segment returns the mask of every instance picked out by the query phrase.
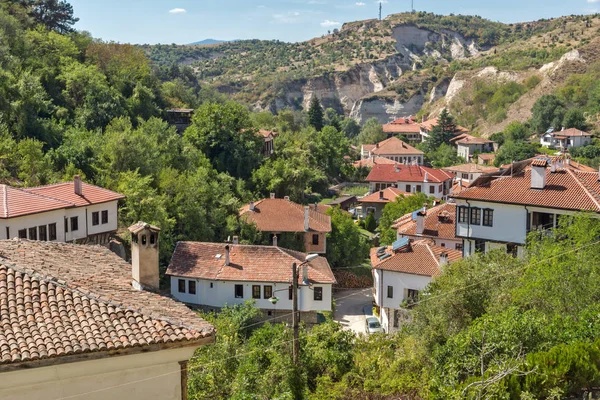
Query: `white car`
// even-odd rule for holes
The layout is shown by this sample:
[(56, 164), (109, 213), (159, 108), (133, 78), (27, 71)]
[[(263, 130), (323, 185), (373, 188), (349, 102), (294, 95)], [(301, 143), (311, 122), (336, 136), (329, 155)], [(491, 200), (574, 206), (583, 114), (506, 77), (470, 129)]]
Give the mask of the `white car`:
[(377, 333), (384, 333), (384, 331), (380, 323), (380, 322), (377, 318), (373, 316), (370, 316), (366, 318), (365, 328), (365, 332), (370, 335), (370, 334)]

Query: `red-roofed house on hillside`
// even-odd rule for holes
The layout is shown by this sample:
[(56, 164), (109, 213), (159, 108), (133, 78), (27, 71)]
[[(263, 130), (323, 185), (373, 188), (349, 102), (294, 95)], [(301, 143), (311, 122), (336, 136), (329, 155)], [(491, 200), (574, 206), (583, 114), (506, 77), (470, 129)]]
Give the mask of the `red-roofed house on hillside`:
[(258, 134), (264, 138), (264, 145), (263, 149), (264, 155), (265, 157), (269, 157), (274, 154), (274, 139), (278, 134), (277, 132), (268, 130), (260, 129)]
[[(420, 140), (425, 141), (428, 139), (431, 132), (435, 126), (439, 125), (439, 119), (440, 118), (437, 117), (424, 121), (420, 124), (420, 134), (423, 139)], [(455, 135), (465, 134), (469, 132), (469, 130), (459, 125), (455, 125)]]
[[(199, 305), (209, 309), (217, 309), (227, 305), (240, 304), (249, 300), (255, 300), (257, 306), (263, 310), (267, 317), (288, 317), (292, 308), (292, 267), (294, 263), (298, 266), (305, 261), (307, 254), (273, 246), (265, 246), (213, 243), (189, 242), (178, 242), (166, 274), (170, 276), (172, 296), (185, 303)], [(299, 272), (298, 306), (303, 315), (302, 320), (311, 323), (317, 323), (317, 313), (324, 311), (331, 311), (332, 286), (336, 281), (328, 262), (324, 257), (318, 257), (302, 266)], [(275, 306), (268, 300), (275, 295), (279, 300)]]
[(287, 197), (283, 199), (277, 199), (273, 193), (270, 198), (257, 201), (244, 206), (240, 210), (240, 217), (245, 218), (247, 222), (254, 223), (259, 231), (269, 233), (273, 236), (283, 233), (295, 233), (304, 238), (304, 247), (306, 252), (311, 253), (326, 253), (326, 237), (327, 233), (331, 232), (331, 217), (319, 211), (319, 207), (303, 206), (294, 202), (290, 201)]
[(402, 136), (407, 139), (409, 143), (416, 144), (421, 142), (420, 126), (412, 116), (405, 118), (399, 118), (389, 123), (382, 125), (383, 132), (387, 134), (388, 138), (395, 136)]
[(76, 176), (73, 181), (32, 188), (16, 188), (6, 185), (0, 185), (0, 197), (3, 201), (0, 206), (0, 237), (7, 239), (16, 238), (44, 241), (53, 241), (104, 244), (108, 242), (110, 237), (117, 229), (117, 211), (118, 201), (126, 197), (122, 195), (81, 181), (80, 177)]
[(425, 207), (422, 209), (405, 215), (396, 220), (393, 227), (397, 229), (397, 240), (406, 237), (413, 241), (423, 239), (428, 239), (434, 242), (436, 246), (462, 251), (462, 239), (456, 236), (456, 205), (453, 203), (446, 203), (430, 208)]
[(558, 131), (554, 131), (550, 130), (541, 136), (540, 143), (542, 146), (560, 150), (562, 152), (566, 152), (569, 148), (585, 146), (591, 144), (593, 135), (590, 133), (573, 128), (569, 128)]
[(468, 134), (463, 134), (451, 139), (457, 147), (457, 155), (468, 162), (472, 162), (472, 158), (475, 153), (491, 153), (496, 151), (497, 144), (491, 140), (485, 139), (486, 138), (475, 137)]
[(396, 163), (396, 161), (391, 160), (387, 158), (377, 156), (373, 156), (371, 157), (359, 160), (353, 163), (354, 168), (371, 168), (375, 165), (382, 164), (390, 164), (392, 165)]
[(518, 162), (497, 174), (483, 175), (471, 184), (470, 187), (453, 196), (457, 206), (456, 235), (463, 239), (463, 247), (464, 255), (500, 248), (512, 254), (518, 255), (522, 254), (528, 232), (536, 230), (545, 230), (555, 227), (562, 216), (574, 214), (581, 211), (600, 213), (600, 183), (598, 171), (588, 172), (566, 166), (561, 158), (540, 156), (534, 159)]
[(371, 170), (365, 181), (370, 184), (370, 193), (390, 187), (394, 187), (408, 193), (416, 193), (421, 192), (427, 195), (442, 199), (448, 195), (451, 188), (454, 175), (441, 169), (437, 169), (416, 165), (407, 165), (397, 164), (393, 165), (375, 165)]
[(398, 241), (391, 247), (372, 248), (370, 255), (371, 263), (373, 268), (374, 288), (374, 301), (379, 310), (382, 326), (387, 333), (392, 332), (400, 328), (402, 320), (407, 317), (407, 309), (401, 305), (418, 299), (419, 292), (426, 288), (435, 276), (439, 275), (444, 266), (462, 258), (462, 252), (437, 246), (427, 240), (422, 240), (411, 242), (406, 239)]
[(395, 201), (400, 196), (405, 195), (403, 196), (411, 195), (411, 193), (404, 192), (394, 187), (389, 187), (363, 197), (359, 201), (362, 206), (362, 216), (364, 220), (369, 214), (373, 214), (374, 218), (378, 219), (381, 217), (383, 209), (388, 203)]
[(152, 286), (159, 281), (145, 281), (146, 276), (158, 277), (158, 235), (152, 241), (146, 240), (153, 231), (141, 223), (137, 231), (140, 236), (133, 234), (132, 250), (142, 253), (154, 252), (153, 263), (143, 263), (149, 258), (141, 257), (129, 264), (104, 247), (22, 240), (0, 240), (0, 314), (2, 322), (0, 329), (0, 398), (4, 400), (55, 399), (100, 399), (133, 400), (157, 399), (176, 400), (186, 399), (187, 363), (199, 347), (213, 343), (215, 338), (215, 328), (179, 301), (143, 288)]
[(393, 161), (405, 164), (409, 164), (416, 163), (420, 165), (423, 164), (423, 152), (407, 144), (401, 140), (395, 137), (392, 137), (376, 144), (363, 144), (361, 150), (361, 159), (367, 159), (373, 157), (373, 156), (387, 158)]

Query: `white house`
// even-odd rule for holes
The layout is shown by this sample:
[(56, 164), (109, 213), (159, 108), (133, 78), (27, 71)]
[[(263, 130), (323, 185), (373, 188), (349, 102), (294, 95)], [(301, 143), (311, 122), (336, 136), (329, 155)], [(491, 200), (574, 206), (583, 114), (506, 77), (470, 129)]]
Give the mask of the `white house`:
[(380, 316), (382, 326), (386, 332), (393, 332), (400, 327), (402, 320), (406, 318), (409, 304), (418, 299), (419, 292), (426, 288), (433, 278), (439, 274), (444, 266), (461, 258), (461, 252), (436, 246), (427, 240), (422, 240), (411, 242), (407, 238), (399, 240), (390, 247), (371, 248), (370, 256), (373, 269), (374, 287), (374, 300)]
[(495, 142), (484, 138), (476, 137), (467, 134), (463, 134), (456, 137), (451, 140), (457, 147), (457, 155), (468, 162), (472, 162), (472, 158), (475, 153), (490, 153), (495, 152), (497, 145)]
[(420, 127), (418, 123), (414, 117), (410, 116), (406, 118), (399, 118), (389, 123), (382, 125), (382, 129), (385, 134), (389, 137), (402, 136), (407, 139), (408, 143), (415, 144), (419, 143), (422, 141), (420, 133)]
[(424, 239), (431, 240), (436, 246), (444, 248), (462, 251), (462, 239), (456, 236), (456, 205), (453, 203), (446, 203), (430, 208), (425, 207), (421, 210), (416, 211), (405, 215), (395, 221), (393, 226), (397, 231), (397, 240), (406, 237), (413, 241)]
[(371, 193), (390, 187), (394, 187), (406, 193), (421, 193), (441, 199), (447, 196), (452, 186), (453, 174), (442, 170), (416, 165), (403, 165), (399, 164), (391, 165), (381, 164), (383, 165), (374, 165), (369, 174), (365, 180), (369, 183)]
[(402, 164), (410, 164), (415, 163), (421, 165), (423, 162), (424, 153), (421, 151), (407, 144), (401, 140), (395, 137), (392, 137), (376, 144), (363, 144), (361, 148), (361, 159), (366, 159), (374, 157), (383, 157)]
[(457, 206), (456, 236), (463, 239), (463, 254), (467, 256), (475, 252), (499, 248), (516, 255), (522, 254), (527, 234), (534, 230), (544, 230), (555, 227), (562, 215), (571, 215), (580, 211), (588, 211), (600, 213), (600, 184), (598, 172), (581, 171), (557, 158), (541, 157), (516, 163), (497, 174), (482, 176), (468, 188), (453, 196)]
[[(183, 400), (187, 398), (187, 363), (198, 347), (214, 342), (215, 329), (183, 304), (145, 288), (153, 288), (157, 282), (143, 280), (149, 270), (158, 277), (158, 263), (128, 263), (103, 247), (78, 245), (66, 243), (19, 240), (1, 240), (0, 245), (0, 316), (0, 398), (4, 400), (30, 400), (67, 398), (133, 400), (152, 399)], [(158, 237), (154, 244), (147, 242), (138, 251), (158, 253)], [(135, 276), (143, 278), (136, 282)]]
[(9, 239), (17, 237), (23, 239), (46, 241), (54, 241), (103, 244), (108, 242), (109, 238), (117, 229), (118, 218), (117, 213), (118, 201), (126, 197), (122, 195), (84, 182), (77, 175), (73, 181), (32, 188), (17, 188), (6, 185), (0, 185), (0, 195), (4, 200), (0, 205), (0, 238)]
[(540, 137), (540, 144), (545, 147), (553, 148), (565, 152), (572, 147), (579, 147), (588, 145), (592, 143), (592, 134), (590, 133), (573, 128), (569, 128), (561, 131), (554, 131), (550, 129)]
[(450, 172), (456, 176), (456, 180), (462, 180), (463, 185), (467, 186), (482, 175), (496, 172), (500, 169), (492, 166), (483, 165), (474, 163), (469, 163), (443, 168), (443, 170)]
[[(254, 300), (265, 316), (289, 317), (292, 309), (292, 298), (291, 285), (293, 264), (299, 266), (304, 262), (306, 254), (274, 246), (264, 246), (194, 242), (178, 242), (166, 274), (170, 276), (172, 296), (183, 302), (201, 306), (208, 309), (217, 309), (227, 305), (240, 304), (248, 300)], [(303, 265), (299, 274), (298, 306), (303, 319), (310, 323), (317, 323), (317, 313), (324, 311), (331, 311), (332, 301), (332, 285), (336, 282), (327, 260), (323, 257), (319, 257)], [(274, 295), (279, 300), (274, 305), (270, 300)]]

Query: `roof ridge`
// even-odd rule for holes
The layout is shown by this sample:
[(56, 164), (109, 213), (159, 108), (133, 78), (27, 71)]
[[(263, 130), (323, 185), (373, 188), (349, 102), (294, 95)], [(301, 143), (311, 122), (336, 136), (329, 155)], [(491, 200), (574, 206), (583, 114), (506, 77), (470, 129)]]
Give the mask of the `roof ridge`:
[(422, 245), (426, 246), (426, 247), (433, 258), (435, 263), (439, 266), (438, 267), (440, 266), (439, 258), (437, 257), (436, 256), (433, 251), (429, 244), (429, 243), (424, 242), (426, 243), (415, 243), (415, 245)]

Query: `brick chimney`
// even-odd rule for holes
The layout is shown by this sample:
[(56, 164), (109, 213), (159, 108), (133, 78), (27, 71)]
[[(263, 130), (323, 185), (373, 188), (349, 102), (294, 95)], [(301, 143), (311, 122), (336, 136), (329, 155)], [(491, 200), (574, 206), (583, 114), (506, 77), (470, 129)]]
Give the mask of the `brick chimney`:
[(284, 196), (284, 200), (289, 201), (290, 199), (290, 197), (288, 196)]
[(235, 245), (239, 244), (239, 236), (233, 236), (233, 242), (231, 242)]
[(379, 193), (379, 199), (384, 199), (384, 190), (380, 190)]
[(546, 159), (533, 159), (531, 166), (531, 183), (530, 187), (533, 189), (538, 189), (540, 190), (545, 188), (546, 184), (546, 176), (547, 170), (546, 168), (548, 163)]
[(75, 175), (74, 178), (74, 193), (77, 195), (82, 196), (82, 181), (80, 175)]
[(253, 211), (255, 210), (255, 206), (254, 202), (250, 202), (249, 205), (249, 211)]
[(307, 206), (305, 206), (304, 209), (304, 229), (307, 233), (309, 230), (309, 216), (310, 208)]
[(275, 198), (275, 193), (270, 193), (270, 199), (275, 199), (276, 197)]
[(418, 235), (422, 235), (424, 231), (424, 219), (426, 215), (426, 210), (422, 210), (416, 213), (416, 234)]
[(278, 245), (278, 238), (276, 234), (274, 234), (273, 237), (272, 242), (274, 247), (277, 247)]
[(439, 266), (442, 267), (448, 264), (448, 255), (446, 252), (442, 252), (440, 255), (439, 260)]
[(429, 173), (425, 172), (424, 177), (424, 182), (428, 182), (428, 174)]
[(230, 247), (231, 246), (227, 245), (225, 247), (225, 266), (229, 266), (230, 264)]
[(145, 290), (158, 291), (159, 287), (159, 247), (158, 243), (160, 230), (159, 228), (141, 221), (127, 228), (131, 234), (131, 256), (133, 287), (139, 290)]

